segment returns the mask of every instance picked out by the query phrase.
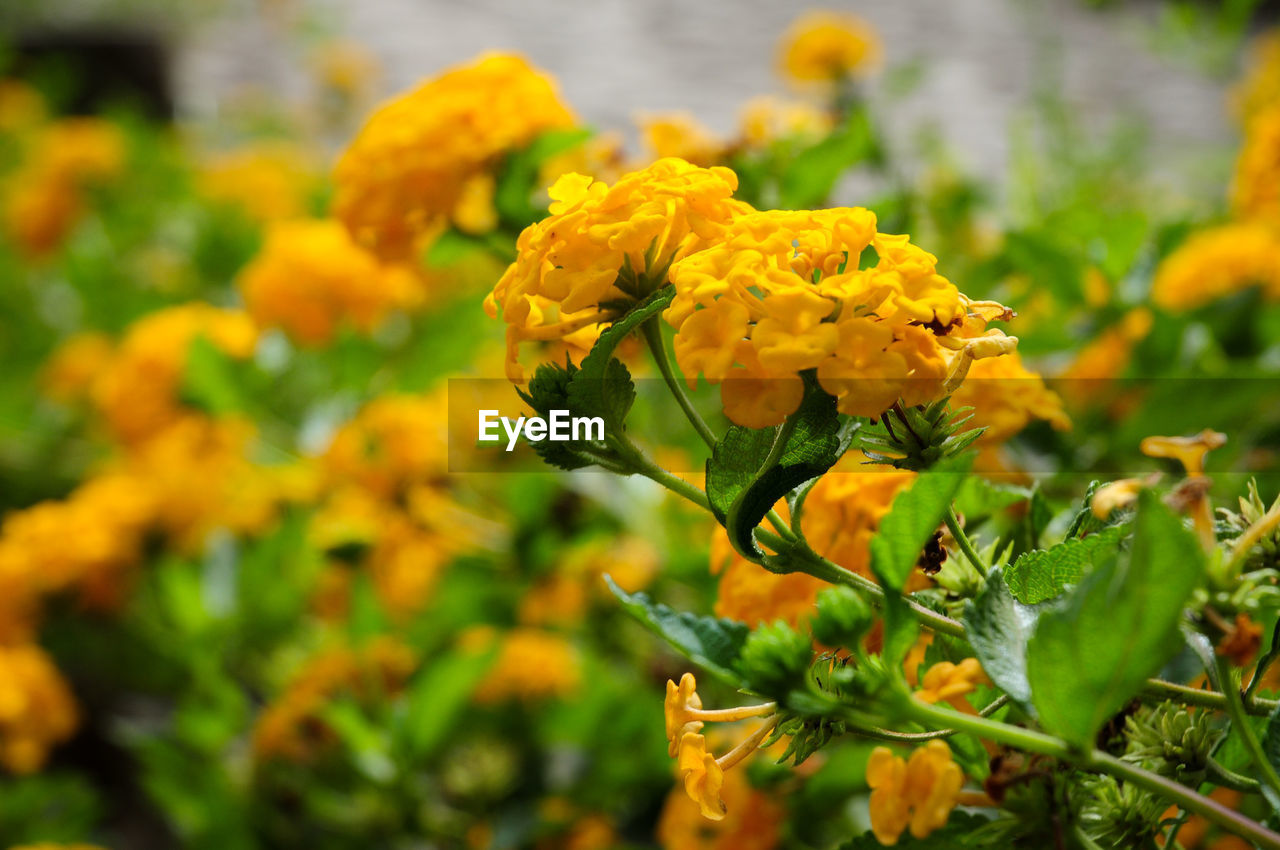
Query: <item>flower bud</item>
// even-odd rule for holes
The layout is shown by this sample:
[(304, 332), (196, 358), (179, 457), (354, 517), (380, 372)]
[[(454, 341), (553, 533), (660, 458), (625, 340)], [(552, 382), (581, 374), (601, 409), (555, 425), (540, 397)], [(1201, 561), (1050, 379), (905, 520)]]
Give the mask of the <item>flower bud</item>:
[(866, 633), (872, 624), (873, 613), (867, 602), (854, 589), (839, 585), (825, 590), (817, 595), (817, 612), (810, 622), (815, 639), (826, 646), (834, 648), (855, 646)]
[(747, 639), (740, 657), (740, 670), (754, 691), (776, 698), (785, 696), (787, 692), (803, 683), (812, 658), (812, 648), (809, 636), (798, 632), (785, 622), (779, 620), (771, 625), (764, 625), (754, 631)]

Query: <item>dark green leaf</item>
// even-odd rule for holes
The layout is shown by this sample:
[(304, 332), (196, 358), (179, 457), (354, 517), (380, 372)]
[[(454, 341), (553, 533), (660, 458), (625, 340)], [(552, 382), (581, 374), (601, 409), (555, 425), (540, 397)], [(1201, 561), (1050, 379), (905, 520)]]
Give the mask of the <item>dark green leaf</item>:
[(744, 624), (730, 620), (696, 615), (688, 612), (678, 612), (663, 604), (653, 602), (646, 593), (627, 594), (606, 574), (605, 581), (629, 613), (691, 660), (718, 677), (736, 686), (741, 685), (741, 678), (733, 670), (750, 631)]
[(1120, 544), (1129, 530), (1125, 527), (1111, 527), (1084, 538), (1072, 538), (1050, 548), (1023, 553), (1005, 572), (1005, 580), (1013, 596), (1025, 604), (1036, 604), (1056, 597), (1069, 585), (1077, 584), (1083, 576), (1098, 565), (1118, 557)]
[(1027, 645), (1040, 610), (1020, 603), (1011, 593), (998, 567), (988, 575), (985, 588), (967, 608), (964, 619), (969, 640), (979, 661), (992, 681), (1025, 708), (1030, 708), (1032, 695), (1026, 672), (1026, 655)]
[(1131, 551), (1094, 568), (1064, 600), (1062, 605), (1043, 612), (1027, 647), (1027, 674), (1036, 708), (1045, 729), (1080, 747), (1090, 747), (1098, 731), (1182, 645), (1178, 632), (1186, 600), (1203, 576), (1204, 558), (1197, 540), (1155, 495), (1145, 490), (1140, 497)]
[(889, 512), (881, 522), (871, 545), (871, 569), (885, 589), (900, 592), (917, 563), (925, 545), (942, 524), (953, 499), (965, 480), (972, 463), (972, 456), (941, 463), (929, 471), (921, 473), (910, 487), (898, 493)]

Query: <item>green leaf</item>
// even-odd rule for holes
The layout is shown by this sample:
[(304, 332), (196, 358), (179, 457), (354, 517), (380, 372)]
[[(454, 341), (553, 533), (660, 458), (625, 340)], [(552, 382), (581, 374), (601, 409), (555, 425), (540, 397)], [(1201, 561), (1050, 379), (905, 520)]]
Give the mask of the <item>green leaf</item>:
[(786, 164), (779, 177), (779, 206), (786, 209), (802, 209), (815, 208), (825, 203), (842, 174), (854, 166), (877, 156), (877, 144), (873, 130), (865, 110), (857, 109), (851, 112), (845, 124), (825, 138), (802, 151)]
[[(550, 411), (571, 409), (568, 394), (569, 384), (579, 369), (567, 358), (564, 366), (549, 362), (540, 364), (528, 386), (527, 391), (517, 389), (517, 393), (537, 413), (545, 418), (550, 416)], [(542, 440), (530, 443), (534, 450), (545, 463), (566, 470), (573, 470), (601, 463), (606, 466), (611, 455), (607, 448), (592, 441), (562, 441)]]
[(1097, 567), (1056, 607), (1041, 614), (1027, 647), (1027, 676), (1031, 686), (1033, 703), (1046, 730), (1079, 747), (1090, 747), (1099, 729), (1182, 647), (1178, 629), (1186, 600), (1202, 579), (1205, 558), (1196, 539), (1156, 496), (1145, 490), (1140, 496), (1131, 551)]
[(430, 666), (417, 674), (410, 685), (407, 698), (408, 711), (398, 732), (399, 742), (413, 762), (431, 756), (443, 742), (468, 704), (471, 694), (490, 668), (495, 652), (491, 650), (487, 653), (457, 652), (436, 658)]
[(598, 416), (604, 418), (607, 430), (619, 431), (635, 399), (635, 391), (629, 373), (624, 364), (614, 358), (613, 353), (622, 340), (644, 322), (656, 316), (669, 305), (675, 294), (674, 286), (667, 286), (656, 291), (603, 331), (590, 352), (584, 358), (579, 369), (568, 384), (567, 395), (569, 406), (575, 416)]
[(996, 514), (1007, 508), (1031, 498), (1033, 491), (1021, 486), (998, 483), (979, 476), (974, 476), (967, 479), (955, 497), (955, 507), (958, 513), (966, 517), (970, 522)]
[[(764, 555), (754, 541), (754, 531), (775, 503), (796, 488), (830, 469), (849, 447), (857, 427), (853, 420), (842, 420), (837, 411), (835, 399), (823, 391), (811, 377), (806, 376), (804, 397), (799, 407), (783, 425), (760, 429), (731, 426), (715, 447), (706, 467), (706, 490), (712, 511), (725, 528), (734, 547), (747, 558), (760, 559)], [(765, 467), (779, 437), (786, 440), (770, 466)]]
[(885, 588), (900, 593), (917, 564), (925, 545), (944, 521), (947, 510), (965, 480), (973, 461), (972, 455), (939, 464), (929, 471), (921, 472), (910, 487), (898, 493), (889, 512), (883, 519), (871, 544), (871, 569)]
[(967, 607), (964, 618), (968, 638), (984, 670), (994, 683), (1025, 708), (1031, 708), (1032, 695), (1026, 672), (1026, 647), (1041, 611), (1018, 601), (1011, 593), (999, 568), (992, 570), (982, 591)]
[(236, 367), (231, 358), (207, 338), (202, 335), (193, 339), (188, 349), (186, 366), (181, 391), (182, 399), (214, 415), (224, 415), (246, 410), (246, 403), (236, 378)]
[(1083, 576), (1100, 564), (1117, 557), (1119, 546), (1128, 533), (1128, 527), (1119, 526), (1107, 528), (1087, 537), (1069, 539), (1048, 549), (1025, 552), (1005, 572), (1005, 580), (1013, 596), (1024, 604), (1036, 604), (1056, 597), (1069, 585), (1078, 584)]
[(730, 620), (696, 615), (688, 612), (678, 612), (663, 604), (653, 602), (646, 593), (627, 594), (609, 576), (605, 575), (605, 581), (629, 613), (687, 657), (712, 674), (735, 686), (741, 686), (741, 678), (734, 669), (750, 631), (746, 625)]
[(594, 133), (589, 127), (547, 131), (537, 137), (526, 147), (509, 155), (502, 168), (495, 187), (494, 206), (503, 222), (520, 229), (541, 218), (544, 213), (530, 202), (535, 190), (543, 187), (538, 185), (540, 167), (550, 158), (579, 144)]

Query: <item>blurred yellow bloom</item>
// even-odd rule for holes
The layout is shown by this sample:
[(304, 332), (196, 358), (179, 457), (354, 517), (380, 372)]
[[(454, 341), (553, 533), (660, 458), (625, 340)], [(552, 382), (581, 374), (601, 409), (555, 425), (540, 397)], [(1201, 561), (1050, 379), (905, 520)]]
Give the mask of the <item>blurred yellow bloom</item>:
[(949, 746), (941, 740), (933, 740), (914, 751), (908, 761), (897, 757), (886, 746), (873, 749), (867, 765), (867, 781), (872, 790), (870, 801), (872, 829), (878, 841), (887, 847), (896, 844), (903, 832), (909, 828), (912, 836), (921, 839), (944, 826), (957, 802), (964, 779), (962, 770), (953, 762)]
[(1164, 259), (1157, 270), (1152, 287), (1152, 300), (1165, 310), (1178, 311), (1192, 309), (1251, 287), (1260, 286), (1267, 300), (1280, 300), (1280, 236), (1273, 227), (1260, 223), (1236, 223), (1205, 229), (1194, 234)]
[(337, 431), (320, 462), (331, 484), (355, 483), (382, 499), (390, 501), (400, 498), (414, 485), (443, 484), (448, 470), (447, 449), (447, 395), (438, 391), (428, 395), (387, 395), (375, 399), (362, 408), (357, 416)]
[(474, 693), (474, 698), (483, 705), (513, 699), (529, 702), (569, 696), (581, 688), (581, 663), (576, 648), (563, 637), (554, 633), (530, 628), (517, 628), (501, 636), (495, 661)]
[(619, 314), (613, 304), (637, 302), (664, 284), (669, 265), (722, 235), (729, 220), (749, 208), (730, 197), (737, 186), (736, 174), (722, 167), (704, 169), (671, 157), (624, 176), (611, 187), (580, 174), (563, 175), (551, 189), (550, 216), (522, 231), (517, 244), (518, 256), (486, 300), (485, 309), (496, 318), (500, 306), (507, 329), (507, 375), (516, 383), (524, 377), (518, 358), (521, 342), (562, 338), (577, 331), (609, 323)]
[(725, 817), (712, 823), (702, 816), (699, 805), (690, 801), (683, 788), (674, 788), (664, 803), (657, 828), (657, 837), (664, 850), (773, 850), (780, 846), (782, 830), (786, 812), (779, 793), (774, 789), (766, 793), (753, 788), (743, 771), (725, 773), (719, 794), (727, 809)]
[(853, 15), (824, 11), (812, 11), (798, 18), (781, 38), (779, 56), (779, 67), (784, 75), (801, 82), (833, 82), (848, 75), (865, 73), (878, 62), (881, 51), (880, 41), (876, 33), (866, 21)]
[(945, 396), (963, 378), (972, 360), (1013, 350), (1014, 338), (978, 334), (989, 316), (980, 311), (968, 318), (969, 301), (946, 279), (936, 273), (936, 258), (911, 244), (907, 236), (877, 233), (875, 215), (862, 207), (814, 211), (748, 212), (735, 217), (714, 244), (672, 264), (669, 275), (677, 294), (664, 316), (676, 330), (675, 357), (691, 386), (700, 373), (710, 384), (721, 384), (725, 412), (738, 424), (757, 428), (777, 424), (797, 408), (803, 395), (798, 373), (815, 368), (822, 388), (837, 397), (841, 413), (876, 418), (900, 398), (909, 407)]
[(968, 694), (973, 692), (979, 684), (990, 684), (989, 680), (977, 659), (971, 657), (963, 660), (958, 664), (943, 661), (933, 665), (924, 674), (920, 688), (914, 696), (922, 701), (931, 704), (944, 701), (960, 711), (971, 714), (975, 713), (974, 708), (963, 698)]
[(322, 712), (327, 704), (340, 697), (349, 697), (366, 704), (384, 700), (400, 692), (418, 665), (417, 655), (412, 648), (391, 637), (381, 636), (358, 648), (336, 647), (315, 655), (289, 683), (277, 699), (263, 710), (256, 720), (251, 736), (254, 757), (262, 762), (277, 759), (299, 762), (307, 761), (317, 756), (336, 741), (336, 733), (323, 721)]
[(1098, 388), (1090, 383), (1119, 377), (1128, 365), (1134, 346), (1149, 334), (1154, 322), (1153, 314), (1148, 308), (1140, 307), (1128, 311), (1118, 323), (1106, 329), (1078, 352), (1073, 360), (1060, 375), (1062, 391), (1078, 404), (1094, 396)]
[(577, 120), (561, 101), (552, 80), (517, 56), (491, 53), (470, 64), (454, 68), (387, 103), (375, 112), (342, 156), (335, 171), (336, 193), (332, 210), (361, 243), (385, 256), (403, 257), (411, 252), (417, 239), (454, 213), (470, 179), (494, 169), (503, 154), (521, 147), (548, 130), (572, 127)]
[(307, 211), (307, 198), (315, 173), (312, 154), (289, 143), (265, 141), (256, 143), (211, 157), (200, 166), (196, 189), (208, 200), (236, 207), (256, 222), (263, 223), (303, 216)]
[(728, 809), (719, 795), (724, 781), (724, 772), (713, 755), (707, 752), (705, 736), (695, 733), (687, 733), (680, 738), (677, 759), (681, 781), (687, 795), (699, 805), (702, 816), (710, 820), (722, 820)]
[(391, 311), (414, 309), (423, 302), (423, 282), (406, 266), (385, 264), (357, 244), (339, 222), (332, 220), (292, 220), (270, 224), (261, 251), (242, 271), (238, 282), (249, 314), (262, 327), (279, 326), (304, 345), (322, 345), (332, 340), (343, 323), (365, 333), (373, 331)]
[(38, 91), (22, 81), (14, 79), (0, 79), (0, 132), (16, 135), (32, 129), (43, 122), (47, 114), (46, 105), (43, 97)]
[(1266, 109), (1280, 104), (1280, 31), (1273, 29), (1258, 37), (1252, 46), (1248, 71), (1231, 93), (1232, 108), (1245, 125), (1254, 117)]
[(1280, 103), (1276, 103), (1251, 118), (1245, 127), (1245, 138), (1237, 159), (1231, 186), (1231, 201), (1233, 212), (1241, 220), (1263, 220), (1275, 223), (1280, 219)]
[(34, 645), (0, 646), (0, 766), (15, 774), (28, 774), (40, 770), (53, 746), (69, 738), (78, 724), (78, 712), (69, 687), (44, 650)]
[(804, 101), (786, 100), (767, 95), (753, 98), (746, 103), (740, 113), (739, 124), (742, 141), (749, 147), (762, 147), (778, 139), (797, 137), (819, 137), (832, 129), (832, 121), (829, 114)]
[(191, 344), (198, 337), (204, 337), (230, 357), (245, 359), (252, 354), (257, 342), (257, 329), (248, 315), (240, 311), (217, 308), (201, 302), (161, 309), (145, 316), (131, 324), (115, 354), (94, 384), (92, 395), (94, 403), (116, 438), (127, 444), (138, 443), (189, 414), (178, 397)]
[(54, 399), (66, 403), (78, 402), (86, 398), (93, 384), (113, 355), (115, 345), (107, 335), (95, 332), (82, 332), (67, 339), (53, 353), (42, 368), (41, 385), (45, 394)]
[(644, 115), (639, 120), (640, 132), (650, 159), (655, 160), (671, 157), (677, 157), (698, 166), (705, 167), (713, 166), (723, 158), (724, 144), (690, 114), (682, 112), (674, 112), (652, 115)]
[(83, 211), (82, 194), (76, 186), (60, 179), (52, 179), (38, 172), (15, 175), (6, 187), (4, 195), (4, 227), (7, 235), (29, 259), (43, 257), (53, 252), (62, 242)]
[(1226, 443), (1226, 435), (1206, 429), (1200, 433), (1191, 437), (1177, 436), (1151, 436), (1143, 439), (1140, 445), (1141, 452), (1149, 457), (1174, 459), (1183, 466), (1188, 476), (1204, 476), (1204, 457), (1210, 451), (1220, 447)]
[(1097, 489), (1091, 500), (1091, 512), (1097, 519), (1105, 520), (1116, 510), (1130, 505), (1136, 502), (1139, 492), (1145, 487), (1150, 486), (1150, 482), (1141, 478), (1127, 478), (1108, 483)]
[(377, 59), (362, 45), (353, 41), (337, 39), (329, 41), (320, 46), (312, 57), (312, 66), (317, 79), (326, 88), (348, 98), (356, 98), (366, 93), (377, 79), (381, 70)]
[(1064, 410), (1062, 400), (1056, 393), (1046, 387), (1040, 374), (1025, 367), (1017, 351), (1009, 355), (979, 360), (974, 363), (964, 384), (952, 397), (952, 407), (973, 407), (973, 417), (966, 427), (986, 427), (978, 442), (988, 445), (1004, 442), (1035, 420), (1046, 421), (1057, 430), (1070, 430), (1071, 422)]

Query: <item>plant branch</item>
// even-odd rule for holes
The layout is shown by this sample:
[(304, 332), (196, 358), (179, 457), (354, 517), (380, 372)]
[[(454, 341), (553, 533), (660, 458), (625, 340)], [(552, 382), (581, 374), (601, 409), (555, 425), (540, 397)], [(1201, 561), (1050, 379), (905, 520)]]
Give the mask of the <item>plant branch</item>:
[(960, 524), (953, 506), (948, 505), (945, 521), (947, 526), (960, 549), (973, 566), (984, 578), (990, 570), (979, 554)]
[(666, 351), (658, 316), (641, 323), (641, 331), (663, 378), (688, 420), (709, 448), (714, 449), (718, 439), (693, 406), (692, 402), (679, 378), (674, 372)]

